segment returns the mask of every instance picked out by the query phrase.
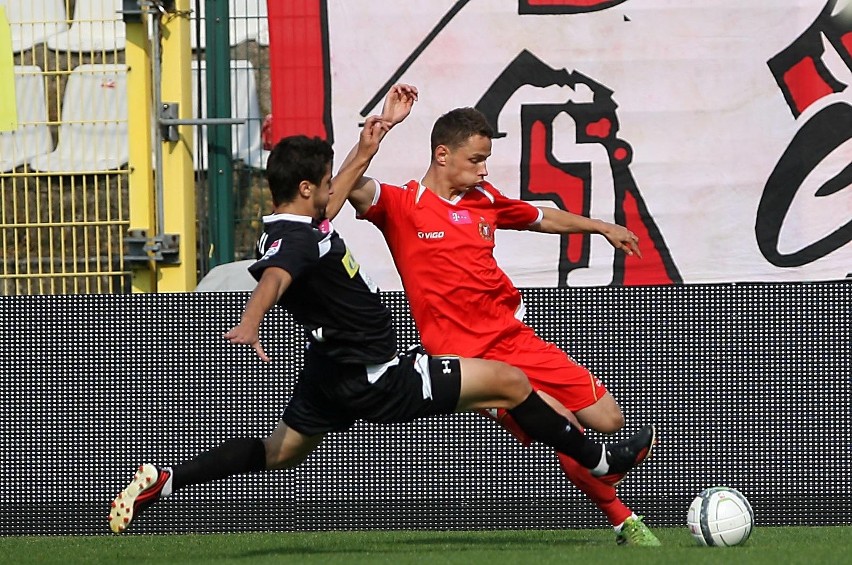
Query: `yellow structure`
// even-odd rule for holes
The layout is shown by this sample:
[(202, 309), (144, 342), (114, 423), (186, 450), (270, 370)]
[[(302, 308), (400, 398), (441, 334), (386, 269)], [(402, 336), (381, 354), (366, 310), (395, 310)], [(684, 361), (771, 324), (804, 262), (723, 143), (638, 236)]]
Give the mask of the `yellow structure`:
[[(128, 100), (129, 116), (128, 131), (132, 132), (129, 159), (129, 205), (130, 233), (141, 233), (147, 244), (147, 234), (153, 234), (156, 230), (156, 208), (152, 154), (152, 131), (151, 127), (152, 91), (150, 46), (146, 19), (140, 17), (138, 21), (126, 23), (126, 60), (128, 67)], [(132, 286), (133, 292), (151, 292), (157, 290), (156, 265), (152, 258), (133, 267)]]
[[(169, 292), (193, 290), (196, 285), (196, 241), (195, 192), (193, 162), (193, 127), (188, 125), (177, 125), (178, 141), (164, 142), (162, 167), (164, 194), (163, 207), (163, 233), (167, 236), (180, 235), (178, 263), (160, 265), (157, 284), (157, 291)], [(175, 0), (176, 13), (162, 19), (162, 79), (161, 100), (165, 103), (178, 103), (177, 119), (192, 119), (192, 109), (190, 54), (190, 29), (189, 24), (190, 0)]]
[[(94, 28), (117, 31), (94, 39), (73, 31), (73, 13), (54, 15), (56, 21), (12, 21), (5, 27), (0, 13), (0, 128), (3, 144), (6, 169), (0, 171), (0, 294), (166, 292), (194, 290), (197, 276), (193, 126), (177, 125), (178, 141), (163, 141), (155, 124), (160, 115), (155, 100), (173, 103), (179, 119), (192, 118), (190, 59), (190, 0), (176, 0), (174, 12), (164, 14), (145, 3), (140, 12), (117, 15), (109, 9)], [(39, 106), (44, 117), (17, 122), (14, 105), (16, 80), (37, 85), (42, 95), (26, 98), (27, 111)], [(66, 36), (36, 37), (35, 31), (49, 26), (70, 31)], [(35, 144), (21, 141), (36, 130), (47, 135), (37, 150), (27, 153)], [(162, 92), (154, 92), (154, 61), (161, 61)], [(148, 24), (153, 17), (161, 27), (157, 44), (152, 45)], [(161, 149), (161, 176), (155, 173), (158, 163), (151, 157)], [(12, 42), (11, 38), (36, 38), (30, 43)], [(115, 42), (104, 45), (104, 37)], [(97, 113), (108, 108), (112, 113)]]
[(0, 4), (0, 131), (14, 131), (17, 127), (17, 117), (12, 50), (11, 34), (4, 6)]

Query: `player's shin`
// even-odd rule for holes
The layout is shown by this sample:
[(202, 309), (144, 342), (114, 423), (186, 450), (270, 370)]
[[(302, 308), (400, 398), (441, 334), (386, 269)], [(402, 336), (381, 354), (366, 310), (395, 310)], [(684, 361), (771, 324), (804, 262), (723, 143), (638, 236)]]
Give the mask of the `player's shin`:
[(606, 466), (606, 455), (602, 445), (591, 441), (565, 418), (548, 405), (534, 390), (523, 402), (508, 411), (522, 429), (534, 439), (552, 447), (558, 451), (573, 458), (586, 468), (591, 469), (598, 468), (602, 465)]
[(266, 451), (262, 440), (255, 438), (236, 438), (228, 440), (209, 451), (201, 453), (193, 459), (174, 467), (174, 486), (175, 490), (187, 485), (205, 483), (235, 475), (263, 471), (266, 467)]

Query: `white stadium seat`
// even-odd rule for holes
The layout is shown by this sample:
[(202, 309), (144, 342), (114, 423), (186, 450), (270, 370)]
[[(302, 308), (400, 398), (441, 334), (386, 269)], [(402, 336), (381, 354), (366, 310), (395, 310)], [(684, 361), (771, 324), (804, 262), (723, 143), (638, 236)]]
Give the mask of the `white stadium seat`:
[(0, 5), (5, 6), (6, 14), (10, 25), (12, 41), (12, 52), (16, 53), (24, 51), (52, 36), (67, 30), (65, 6), (65, 0), (0, 0)]
[(39, 66), (14, 66), (18, 128), (12, 132), (0, 132), (0, 172), (10, 171), (21, 165), (34, 156), (52, 151), (52, 138), (47, 124), (48, 114), (43, 73)]
[(76, 67), (69, 76), (62, 101), (57, 147), (54, 152), (37, 156), (30, 161), (30, 167), (34, 170), (59, 173), (75, 173), (113, 170), (128, 162), (129, 156), (126, 64), (86, 64)]
[[(261, 136), (262, 118), (255, 76), (255, 69), (248, 60), (232, 60), (230, 69), (231, 95), (231, 118), (247, 119), (245, 123), (232, 125), (232, 159), (242, 159), (249, 167), (264, 168), (268, 152), (263, 150)], [(194, 113), (199, 106), (197, 98), (198, 94), (198, 79), (201, 85), (200, 117), (207, 117), (206, 65), (204, 61), (192, 61), (192, 92)], [(194, 156), (195, 170), (207, 169), (207, 126), (199, 126), (199, 134), (196, 138), (197, 145)], [(193, 114), (196, 119), (200, 116)]]
[(123, 7), (123, 0), (76, 0), (73, 19), (68, 30), (51, 37), (47, 41), (47, 47), (57, 51), (82, 52), (124, 50), (126, 38), (125, 25), (119, 12)]

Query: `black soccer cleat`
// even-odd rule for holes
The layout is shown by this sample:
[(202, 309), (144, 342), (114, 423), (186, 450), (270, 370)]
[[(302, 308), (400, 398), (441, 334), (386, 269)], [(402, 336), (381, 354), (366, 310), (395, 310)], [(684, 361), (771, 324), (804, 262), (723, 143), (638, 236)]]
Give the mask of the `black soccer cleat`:
[(110, 529), (115, 533), (122, 533), (127, 529), (134, 518), (161, 498), (162, 489), (172, 474), (168, 471), (160, 469), (150, 464), (143, 464), (138, 469), (129, 485), (115, 497), (111, 505), (109, 520)]
[(610, 469), (605, 474), (597, 478), (603, 482), (612, 486), (617, 486), (625, 477), (629, 471), (638, 466), (644, 461), (651, 457), (654, 448), (657, 443), (655, 426), (651, 425), (645, 425), (638, 432), (628, 439), (618, 443), (605, 446), (607, 461)]

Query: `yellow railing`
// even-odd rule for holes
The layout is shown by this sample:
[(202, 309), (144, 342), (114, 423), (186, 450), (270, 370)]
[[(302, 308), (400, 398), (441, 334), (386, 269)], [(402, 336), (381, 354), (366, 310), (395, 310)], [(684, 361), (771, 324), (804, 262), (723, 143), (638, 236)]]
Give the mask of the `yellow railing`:
[[(29, 0), (5, 4), (11, 45), (18, 121), (16, 130), (0, 133), (0, 229), (0, 294), (108, 293), (127, 292), (131, 287), (131, 271), (124, 260), (124, 238), (130, 225), (128, 199), (128, 164), (120, 140), (127, 138), (128, 119), (120, 104), (126, 104), (123, 23), (113, 10), (100, 15), (84, 12), (75, 20), (76, 1)], [(113, 43), (92, 44), (85, 27), (110, 31), (102, 37), (115, 36)], [(0, 46), (8, 55), (9, 43)]]
[[(203, 95), (196, 102), (191, 61), (207, 57), (203, 36), (193, 36), (197, 19), (203, 24), (204, 1), (177, 0), (160, 19), (160, 42), (153, 44), (149, 35), (149, 22), (159, 10), (153, 2), (50, 0), (5, 1), (10, 41), (0, 41), (0, 61), (10, 60), (16, 90), (0, 89), (0, 108), (9, 109), (14, 95), (16, 123), (0, 132), (0, 294), (112, 293), (188, 291), (194, 289), (199, 272), (206, 272), (208, 258), (196, 250), (211, 248), (207, 226), (206, 149), (195, 147), (202, 131), (192, 124), (173, 127), (178, 139), (163, 141), (156, 123), (154, 69), (157, 60), (162, 78), (161, 101), (179, 109), (175, 119), (200, 118)], [(247, 113), (255, 139), (235, 154), (234, 189), (236, 196), (235, 222), (238, 228), (236, 260), (252, 256), (259, 217), (267, 211), (268, 196), (262, 176), (259, 142), (261, 116), (269, 112), (268, 87), (268, 35), (265, 31), (265, 0), (231, 1), (232, 37), (230, 56), (233, 67), (258, 79), (233, 96), (243, 102), (261, 94), (262, 114)], [(137, 6), (144, 12), (134, 18), (120, 12)], [(173, 246), (164, 253), (157, 249), (163, 241)], [(156, 44), (160, 58), (151, 54)], [(161, 148), (162, 160), (154, 159)]]

